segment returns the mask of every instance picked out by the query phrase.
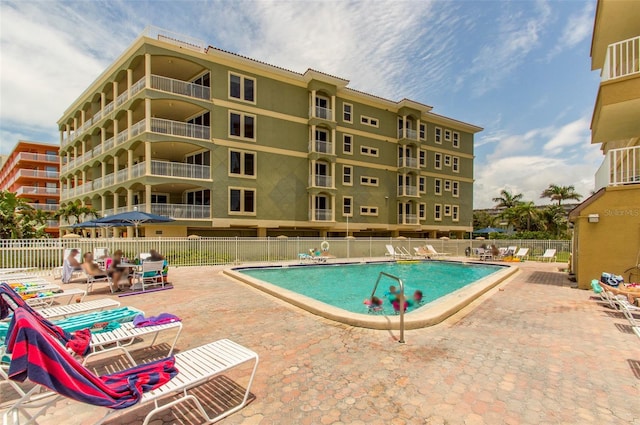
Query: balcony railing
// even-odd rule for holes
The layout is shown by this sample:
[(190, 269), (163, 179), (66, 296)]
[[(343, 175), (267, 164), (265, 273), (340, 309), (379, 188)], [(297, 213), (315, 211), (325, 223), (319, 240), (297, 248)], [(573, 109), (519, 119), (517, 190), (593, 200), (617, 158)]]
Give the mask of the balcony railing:
[(332, 109), (317, 106), (310, 108), (310, 118), (318, 118), (326, 120), (332, 120)]
[(103, 152), (103, 145), (101, 144), (92, 149), (92, 157), (95, 157), (99, 155)]
[(35, 170), (22, 169), (17, 172), (16, 177), (29, 177), (38, 178), (59, 179), (59, 172), (55, 171)]
[(412, 129), (405, 128), (403, 129), (398, 129), (398, 138), (401, 139), (403, 138), (408, 139), (417, 140), (417, 131)]
[(52, 195), (52, 196), (60, 194), (60, 189), (58, 188), (39, 187), (29, 186), (22, 186), (16, 191), (16, 195), (33, 195), (31, 194), (38, 195)]
[(418, 218), (416, 214), (399, 214), (398, 217), (398, 224), (402, 224), (415, 225), (419, 224)]
[(398, 167), (417, 168), (418, 168), (418, 162), (417, 158), (409, 157), (401, 157), (403, 158), (398, 158)]
[(114, 102), (113, 101), (104, 106), (103, 112), (103, 116), (105, 116), (114, 110), (115, 106)]
[(315, 209), (311, 215), (310, 213), (312, 221), (331, 221), (333, 218), (332, 210), (330, 209)]
[(14, 164), (20, 161), (27, 161), (48, 162), (59, 163), (60, 157), (57, 155), (50, 155), (34, 153), (22, 152), (17, 154)]
[(603, 82), (609, 80), (623, 77), (629, 75), (640, 73), (640, 35), (626, 40), (611, 44), (607, 47), (607, 51), (604, 64), (602, 70), (601, 78)]
[(106, 152), (111, 149), (114, 145), (115, 139), (116, 138), (112, 137), (104, 141), (102, 148), (102, 152)]
[(138, 92), (145, 88), (146, 81), (146, 77), (142, 77), (142, 78), (132, 85), (129, 91), (131, 97), (135, 96)]
[(397, 196), (417, 196), (418, 194), (417, 187), (415, 186), (410, 186), (407, 185), (403, 186), (398, 186)]
[(156, 118), (151, 118), (151, 131), (156, 133), (167, 134), (178, 136), (200, 139), (209, 140), (210, 138), (210, 128), (211, 127), (164, 119)]
[(309, 147), (309, 152), (316, 152), (320, 153), (333, 154), (333, 150), (332, 143), (327, 141), (315, 140), (316, 141), (311, 141)]
[(123, 104), (128, 100), (129, 96), (129, 92), (130, 91), (126, 90), (116, 98), (115, 105), (115, 107), (118, 107)]
[(105, 176), (104, 176), (102, 181), (103, 185), (102, 187), (106, 187), (110, 186), (114, 184), (114, 179), (115, 175), (116, 174), (112, 173)]
[[(170, 217), (176, 219), (211, 219), (211, 207), (208, 205), (173, 204), (172, 204), (151, 203), (151, 213)], [(137, 205), (139, 211), (145, 211), (146, 205), (142, 204), (143, 205)]]
[(122, 169), (117, 171), (116, 176), (116, 181), (119, 182), (123, 182), (128, 180), (128, 168), (124, 168)]
[(53, 220), (54, 219), (50, 220), (46, 220), (46, 228), (58, 228), (59, 226), (59, 221), (57, 220)]
[(322, 175), (316, 175), (314, 176), (310, 176), (310, 180), (311, 186), (318, 187), (328, 188), (332, 188), (333, 186), (333, 178), (332, 176)]
[(145, 131), (146, 120), (142, 118), (142, 120), (132, 125), (131, 130), (131, 138), (135, 137), (141, 133)]
[(131, 177), (133, 178), (137, 178), (141, 176), (145, 175), (145, 162), (141, 162), (141, 163), (136, 164), (131, 167)]
[(202, 165), (190, 164), (174, 162), (156, 161), (151, 161), (151, 174), (155, 175), (177, 177), (196, 179), (210, 179), (210, 167)]
[(37, 210), (48, 211), (55, 211), (59, 210), (60, 206), (59, 204), (55, 204), (37, 203), (29, 203), (29, 205), (33, 208)]
[(155, 75), (151, 75), (151, 88), (181, 95), (202, 99), (209, 100), (210, 98), (210, 88), (208, 87), (184, 81), (161, 76)]
[(93, 190), (97, 190), (102, 188), (103, 186), (103, 178), (101, 177), (97, 177), (99, 178), (95, 178), (92, 183)]
[(595, 176), (595, 191), (604, 187), (628, 184), (640, 184), (640, 146), (634, 146), (634, 147), (615, 149), (608, 151), (602, 163)]

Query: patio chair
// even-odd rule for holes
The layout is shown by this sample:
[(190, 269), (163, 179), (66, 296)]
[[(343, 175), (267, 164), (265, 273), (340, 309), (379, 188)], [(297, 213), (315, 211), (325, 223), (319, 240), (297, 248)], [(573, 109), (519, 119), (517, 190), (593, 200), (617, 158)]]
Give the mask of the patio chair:
[[(92, 293), (94, 284), (99, 283), (104, 283), (108, 284), (110, 289), (111, 293), (114, 293), (116, 288), (114, 290), (114, 283), (109, 275), (101, 275), (95, 276), (91, 275), (84, 270), (83, 269), (83, 273), (88, 281), (86, 282), (87, 288), (87, 293)], [(117, 283), (116, 286), (117, 288)]]
[(134, 273), (134, 279), (138, 279), (138, 284), (140, 284), (143, 292), (147, 286), (162, 285), (160, 286), (164, 287), (164, 281), (162, 272), (164, 267), (164, 261), (150, 261), (148, 260), (143, 262), (139, 270)]
[(520, 248), (516, 254), (515, 253), (514, 258), (518, 259), (522, 261), (527, 259), (529, 258), (528, 254), (529, 250), (529, 248)]
[(415, 255), (418, 257), (429, 259), (433, 256), (433, 254), (427, 251), (424, 247), (420, 246), (421, 247), (414, 247)]
[(385, 245), (387, 252), (386, 254), (385, 252), (385, 256), (390, 256), (395, 259), (402, 258), (407, 258), (407, 254), (404, 253), (397, 248), (395, 248), (391, 245)]
[[(215, 422), (243, 408), (249, 399), (250, 389), (256, 372), (259, 359), (256, 353), (227, 339), (210, 343), (160, 360), (108, 375), (96, 376), (71, 356), (41, 324), (19, 308), (12, 319), (12, 330), (8, 343), (8, 352), (21, 352), (20, 356), (12, 360), (8, 374), (12, 380), (23, 381), (27, 378), (38, 385), (10, 406), (4, 414), (4, 423), (8, 423), (11, 417), (15, 425), (19, 423), (21, 413), (33, 422), (63, 396), (81, 402), (110, 409), (98, 423), (102, 423), (124, 409), (153, 402), (155, 406), (145, 417), (143, 424), (147, 425), (156, 414), (186, 402), (194, 404), (206, 423)], [(243, 398), (237, 405), (212, 418), (208, 416), (196, 394), (186, 392), (208, 381), (218, 374), (250, 361), (255, 362)], [(32, 395), (39, 390), (38, 386), (46, 387), (58, 395), (47, 402), (34, 413), (27, 413)], [(161, 398), (170, 399), (163, 406), (159, 402)], [(171, 401), (170, 395), (179, 397)]]
[(435, 249), (432, 245), (428, 245), (427, 243), (426, 248), (428, 252), (433, 253), (431, 254), (437, 257), (446, 256), (452, 255), (449, 253), (440, 253), (437, 251)]
[(556, 249), (546, 249), (543, 255), (538, 257), (536, 257), (536, 260), (542, 261), (546, 261), (547, 259), (550, 263), (552, 259), (555, 263), (557, 259), (556, 253)]
[(103, 298), (85, 302), (73, 303), (48, 307), (35, 308), (44, 318), (49, 319), (67, 318), (68, 317), (96, 311), (102, 311), (117, 308), (121, 305), (118, 301), (107, 298)]

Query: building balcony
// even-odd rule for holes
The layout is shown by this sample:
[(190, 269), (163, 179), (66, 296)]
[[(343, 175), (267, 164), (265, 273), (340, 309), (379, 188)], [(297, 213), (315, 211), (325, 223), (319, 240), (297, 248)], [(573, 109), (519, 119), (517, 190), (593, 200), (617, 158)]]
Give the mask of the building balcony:
[(210, 140), (210, 127), (208, 126), (199, 125), (176, 121), (158, 118), (151, 118), (151, 132), (176, 136), (199, 139), (202, 140)]
[(398, 186), (397, 191), (397, 196), (402, 197), (417, 197), (418, 193), (417, 186), (413, 186), (405, 185), (403, 186)]
[(333, 113), (332, 109), (318, 106), (315, 106), (310, 108), (309, 117), (312, 118), (319, 118), (317, 119), (332, 121), (333, 119)]
[(19, 152), (16, 156), (13, 162), (13, 166), (15, 166), (20, 162), (25, 162), (50, 163), (54, 165), (59, 164), (60, 156), (58, 155), (51, 155), (23, 152)]
[(47, 229), (52, 229), (59, 228), (59, 221), (57, 220), (53, 220), (53, 219), (51, 220), (46, 220), (45, 224)]
[[(157, 203), (152, 203), (150, 206), (150, 212), (154, 214), (170, 217), (179, 220), (202, 219), (211, 219), (211, 209), (210, 205), (171, 204)], [(133, 206), (139, 211), (146, 211), (146, 203)]]
[(602, 73), (602, 80), (599, 88), (591, 124), (592, 134), (592, 142), (596, 143), (621, 140), (640, 136), (640, 130), (640, 82), (640, 36), (612, 44), (608, 46)]
[(30, 206), (36, 210), (49, 211), (54, 212), (52, 211), (57, 211), (60, 209), (60, 205), (56, 203), (57, 204), (36, 203), (29, 203)]
[(398, 167), (401, 168), (405, 168), (418, 169), (419, 167), (417, 158), (409, 157), (401, 157), (403, 158), (398, 158)]
[(411, 225), (418, 225), (419, 223), (418, 216), (415, 214), (400, 214), (399, 213), (397, 222), (398, 224)]
[(162, 91), (186, 96), (199, 99), (210, 100), (210, 88), (208, 87), (184, 81), (156, 75), (151, 75), (151, 88)]
[(310, 141), (309, 146), (309, 153), (321, 153), (330, 155), (334, 155), (333, 146), (332, 142), (317, 140), (313, 140), (315, 141)]
[(316, 209), (310, 212), (310, 221), (333, 221), (333, 210), (329, 209)]
[(405, 128), (401, 129), (398, 129), (398, 139), (408, 139), (413, 141), (417, 141), (418, 137), (417, 136), (417, 131), (413, 129)]
[(604, 187), (632, 184), (636, 184), (640, 185), (640, 145), (635, 147), (615, 149), (608, 151), (604, 159), (595, 176), (595, 189), (596, 191)]
[(314, 175), (309, 177), (309, 186), (319, 188), (334, 188), (333, 176), (321, 175)]
[(39, 195), (60, 196), (60, 189), (58, 188), (39, 187), (29, 186), (22, 186), (16, 191), (16, 195)]

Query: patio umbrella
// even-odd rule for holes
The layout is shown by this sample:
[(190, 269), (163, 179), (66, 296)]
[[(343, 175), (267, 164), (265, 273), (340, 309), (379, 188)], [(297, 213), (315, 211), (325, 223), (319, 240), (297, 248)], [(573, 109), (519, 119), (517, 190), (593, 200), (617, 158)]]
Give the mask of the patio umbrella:
[(135, 236), (138, 236), (138, 225), (145, 223), (162, 223), (171, 222), (176, 221), (169, 217), (138, 211), (130, 211), (108, 216), (95, 220), (96, 223), (107, 223), (116, 226), (135, 226)]
[(490, 227), (485, 227), (487, 228), (480, 229), (472, 232), (475, 234), (481, 234), (498, 233), (502, 233), (505, 231), (502, 229)]

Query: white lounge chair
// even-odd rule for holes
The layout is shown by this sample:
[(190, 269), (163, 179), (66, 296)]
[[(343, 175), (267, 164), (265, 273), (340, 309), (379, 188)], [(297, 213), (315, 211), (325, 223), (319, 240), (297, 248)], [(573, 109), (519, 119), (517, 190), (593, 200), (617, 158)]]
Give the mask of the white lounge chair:
[(423, 247), (414, 247), (415, 255), (418, 257), (430, 259), (433, 255), (433, 254), (429, 252)]
[(412, 255), (403, 253), (399, 248), (395, 248), (391, 245), (385, 245), (388, 252), (384, 255), (386, 256), (390, 256), (395, 259), (402, 258), (411, 258), (411, 256)]
[(452, 255), (449, 253), (440, 253), (437, 251), (435, 249), (432, 245), (428, 245), (427, 243), (426, 247), (427, 251), (431, 253), (436, 257), (447, 256)]
[(164, 280), (162, 275), (162, 271), (164, 266), (164, 261), (150, 261), (148, 260), (143, 262), (139, 270), (134, 273), (134, 279), (137, 279), (138, 281), (136, 285), (139, 284), (143, 292), (147, 286), (162, 285), (160, 286), (164, 287)]
[(529, 256), (528, 255), (529, 248), (520, 248), (516, 254), (515, 253), (514, 258), (522, 260), (524, 260), (528, 259)]
[(536, 257), (537, 260), (543, 261), (547, 261), (547, 259), (550, 263), (551, 261), (555, 262), (557, 259), (556, 253), (556, 249), (546, 249), (546, 250), (542, 256)]
[(107, 298), (103, 298), (90, 301), (77, 303), (70, 303), (66, 305), (52, 306), (53, 307), (36, 308), (38, 312), (44, 317), (48, 319), (57, 319), (95, 311), (100, 311), (119, 307), (121, 305), (118, 301)]

